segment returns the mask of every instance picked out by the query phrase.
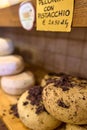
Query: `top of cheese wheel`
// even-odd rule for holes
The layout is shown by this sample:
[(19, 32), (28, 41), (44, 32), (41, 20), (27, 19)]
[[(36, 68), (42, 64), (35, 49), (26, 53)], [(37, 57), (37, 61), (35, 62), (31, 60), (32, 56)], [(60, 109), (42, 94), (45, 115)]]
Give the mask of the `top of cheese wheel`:
[(0, 56), (4, 56), (7, 55), (12, 54), (14, 50), (14, 46), (13, 42), (9, 39), (0, 38)]

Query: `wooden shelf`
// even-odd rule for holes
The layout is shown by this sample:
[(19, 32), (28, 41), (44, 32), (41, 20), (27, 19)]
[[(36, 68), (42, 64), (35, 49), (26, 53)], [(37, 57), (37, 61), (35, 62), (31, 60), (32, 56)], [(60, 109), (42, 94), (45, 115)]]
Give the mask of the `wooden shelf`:
[(87, 0), (75, 0), (75, 6), (74, 13), (73, 22), (72, 26), (75, 27), (87, 27)]
[[(18, 4), (16, 5), (8, 8), (2, 9), (0, 9), (0, 27), (21, 27), (20, 21), (19, 20), (18, 11), (20, 4)], [(74, 13), (72, 25), (74, 27), (87, 27), (87, 0), (75, 0), (75, 4)], [(36, 4), (35, 0), (33, 0), (32, 4), (33, 3), (35, 6)]]

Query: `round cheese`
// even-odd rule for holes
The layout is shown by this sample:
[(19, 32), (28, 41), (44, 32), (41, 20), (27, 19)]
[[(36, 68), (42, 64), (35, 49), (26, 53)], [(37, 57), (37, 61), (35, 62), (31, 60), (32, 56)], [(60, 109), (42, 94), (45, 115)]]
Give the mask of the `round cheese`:
[(1, 86), (4, 91), (9, 94), (14, 95), (20, 95), (21, 94), (30, 87), (34, 85), (35, 81), (34, 79), (34, 75), (29, 71), (25, 71), (27, 72), (23, 72), (17, 75), (9, 76), (5, 76), (1, 78)]
[(16, 74), (20, 72), (24, 69), (24, 65), (23, 58), (21, 56), (11, 55), (9, 56), (4, 56), (0, 57), (0, 76), (9, 75), (11, 75)]
[(11, 40), (10, 39), (6, 39), (0, 38), (0, 56), (8, 55), (13, 53), (14, 50), (14, 46)]

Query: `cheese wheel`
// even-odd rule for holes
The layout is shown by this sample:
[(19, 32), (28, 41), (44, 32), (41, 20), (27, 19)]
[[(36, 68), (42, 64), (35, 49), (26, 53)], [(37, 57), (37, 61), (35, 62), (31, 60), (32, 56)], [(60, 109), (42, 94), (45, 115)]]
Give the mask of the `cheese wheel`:
[(21, 2), (25, 0), (13, 0), (15, 1), (11, 0), (0, 0), (0, 9), (6, 8), (7, 7), (12, 6)]
[(0, 38), (0, 56), (8, 55), (13, 53), (14, 50), (14, 46), (11, 40), (10, 39), (6, 39)]
[(66, 130), (87, 130), (87, 125), (79, 125), (81, 126), (72, 124), (66, 124)]
[(14, 55), (10, 55), (12, 56), (6, 56), (0, 57), (0, 76), (9, 75), (11, 75), (16, 74), (20, 72), (24, 69), (24, 65), (23, 58), (20, 56)]
[(61, 123), (60, 121), (56, 119), (48, 113), (44, 107), (42, 100), (42, 89), (44, 89), (40, 86), (32, 86), (34, 87), (30, 87), (29, 90), (22, 94), (22, 95), (18, 101), (18, 111), (19, 117), (23, 124), (29, 128), (33, 130), (53, 130), (58, 127)]
[(69, 123), (72, 124), (82, 125), (87, 124), (87, 80), (82, 79), (78, 78), (75, 77), (70, 75), (64, 74), (63, 74), (58, 77), (60, 78), (54, 78), (56, 79), (51, 78), (46, 81), (47, 83), (46, 87), (44, 87), (43, 92), (43, 97), (42, 95), (44, 105), (47, 111), (53, 116), (57, 119), (63, 122)]
[(17, 75), (9, 76), (5, 76), (1, 78), (1, 86), (4, 91), (9, 94), (14, 95), (20, 95), (21, 94), (30, 87), (34, 85), (35, 82), (34, 77), (32, 73), (28, 71), (24, 72), (23, 72)]

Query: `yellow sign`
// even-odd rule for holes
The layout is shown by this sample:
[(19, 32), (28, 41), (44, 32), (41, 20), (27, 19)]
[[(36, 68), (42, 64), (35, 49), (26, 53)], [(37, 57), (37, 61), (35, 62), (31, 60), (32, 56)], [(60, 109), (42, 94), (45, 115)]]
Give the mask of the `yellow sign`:
[(74, 0), (37, 0), (37, 7), (36, 22), (37, 30), (50, 31), (63, 31), (67, 32), (71, 31), (71, 27), (73, 14)]

